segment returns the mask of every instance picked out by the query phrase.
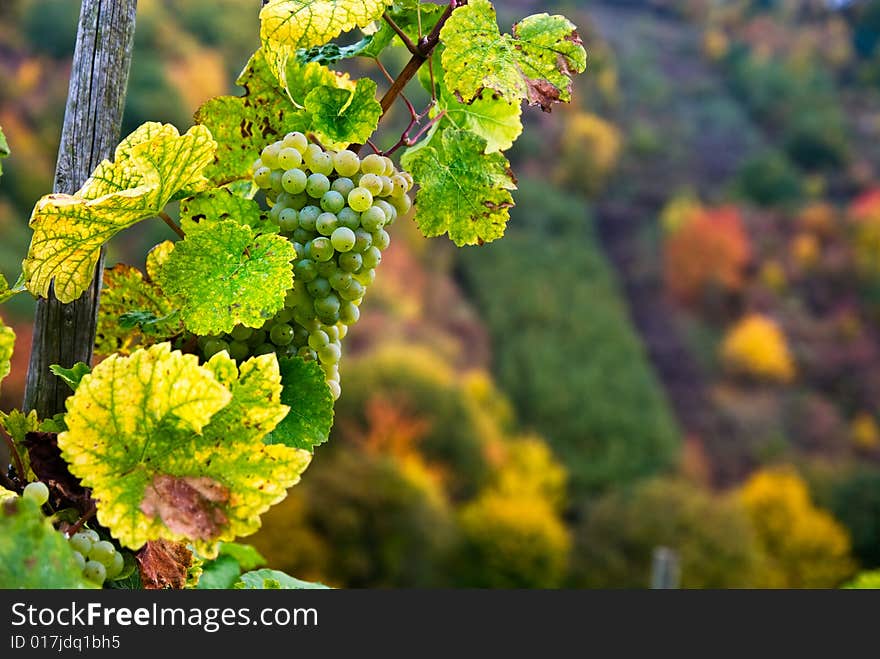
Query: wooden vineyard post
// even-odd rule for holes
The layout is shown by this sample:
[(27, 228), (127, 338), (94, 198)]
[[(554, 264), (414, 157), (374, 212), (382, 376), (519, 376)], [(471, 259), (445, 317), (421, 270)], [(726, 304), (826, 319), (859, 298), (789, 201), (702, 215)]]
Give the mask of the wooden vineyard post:
[[(101, 160), (111, 157), (119, 139), (134, 38), (137, 0), (83, 0), (72, 67), (71, 76), (54, 182), (54, 192), (71, 194), (78, 190)], [(64, 411), (64, 401), (71, 392), (66, 384), (48, 370), (53, 363), (69, 368), (76, 362), (90, 363), (94, 345), (104, 252), (102, 248), (93, 281), (82, 297), (69, 304), (60, 303), (50, 290), (48, 299), (37, 300), (32, 347), (23, 406), (25, 411), (36, 410), (40, 418), (47, 418)]]

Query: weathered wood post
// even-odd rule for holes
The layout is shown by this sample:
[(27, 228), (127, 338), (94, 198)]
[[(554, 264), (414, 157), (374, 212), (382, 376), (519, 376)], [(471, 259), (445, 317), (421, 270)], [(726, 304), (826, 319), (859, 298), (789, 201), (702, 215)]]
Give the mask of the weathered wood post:
[[(133, 45), (137, 0), (83, 0), (72, 67), (71, 76), (54, 182), (54, 192), (70, 194), (78, 190), (101, 160), (111, 157), (119, 138)], [(82, 298), (68, 304), (61, 304), (50, 290), (49, 298), (37, 300), (32, 347), (23, 406), (25, 411), (36, 410), (40, 418), (47, 418), (64, 411), (64, 402), (70, 392), (68, 386), (48, 371), (51, 364), (69, 367), (79, 361), (90, 363), (92, 357), (104, 254), (102, 250), (93, 282)]]
[(654, 549), (652, 562), (651, 585), (651, 589), (678, 589), (680, 586), (680, 563), (678, 553), (674, 550), (667, 547), (659, 546)]

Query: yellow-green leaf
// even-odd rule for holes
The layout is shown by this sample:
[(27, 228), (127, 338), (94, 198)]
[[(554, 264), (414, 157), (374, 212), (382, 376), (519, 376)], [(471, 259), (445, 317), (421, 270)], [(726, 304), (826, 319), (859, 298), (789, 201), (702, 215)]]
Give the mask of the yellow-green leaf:
[(318, 133), (327, 137), (335, 144), (365, 143), (375, 131), (382, 113), (381, 105), (376, 99), (377, 84), (366, 77), (358, 80), (354, 91), (332, 87), (322, 86), (310, 92), (305, 100), (305, 109), (312, 114), (312, 126)]
[(6, 278), (1, 272), (0, 274), (0, 303), (4, 302), (18, 294), (26, 290), (23, 281), (23, 277), (20, 277), (12, 287), (10, 287)]
[(388, 5), (392, 4), (393, 0), (270, 0), (260, 11), (262, 45), (270, 69), (283, 87), (287, 87), (286, 70), (289, 61), (296, 58), (298, 49), (306, 49), (325, 44), (343, 33), (358, 27), (364, 28), (381, 17)]
[(230, 331), (237, 323), (257, 328), (283, 307), (286, 293), (293, 285), (292, 261), (296, 255), (291, 241), (277, 235), (266, 234), (258, 236), (250, 227), (231, 220), (205, 220), (200, 222), (184, 221), (185, 239), (177, 243), (164, 264), (159, 268), (157, 282), (164, 293), (170, 296), (180, 308), (185, 326), (194, 333), (204, 335)]
[(512, 36), (500, 33), (494, 8), (489, 0), (471, 0), (467, 5), (457, 8), (444, 26), (440, 35), (445, 47), (441, 60), (443, 65), (447, 87), (464, 103), (469, 103), (485, 89), (490, 89), (510, 101), (526, 100), (549, 111), (554, 103), (570, 101), (572, 76), (586, 69), (586, 54), (575, 26), (563, 16), (543, 14), (530, 16), (514, 26)]
[(0, 383), (10, 373), (11, 367), (11, 359), (13, 354), (16, 335), (12, 328), (6, 326), (0, 318)]
[(416, 210), (415, 220), (425, 236), (432, 237), (447, 233), (458, 246), (488, 242), (503, 236), (513, 202), (510, 191), (517, 188), (507, 160), (501, 153), (486, 153), (487, 141), (472, 132), (447, 128), (437, 133), (428, 141), (406, 152), (402, 159), (403, 166), (412, 173), (420, 187), (415, 200)]
[(181, 202), (180, 209), (181, 217), (185, 217), (198, 222), (207, 218), (219, 220), (231, 220), (243, 225), (247, 225), (261, 233), (277, 233), (280, 229), (273, 223), (265, 219), (257, 202), (237, 195), (226, 188), (217, 188), (199, 194)]
[(194, 356), (171, 351), (169, 344), (160, 344), (124, 357), (112, 356), (95, 367), (68, 401), (67, 428), (57, 439), (71, 470), (92, 492), (98, 503), (98, 519), (124, 545), (134, 548), (156, 539), (192, 542), (200, 554), (211, 556), (217, 543), (250, 533), (259, 528), (259, 515), (285, 496), (287, 489), (297, 482), (310, 459), (309, 453), (277, 445), (268, 446), (259, 441), (288, 411), (280, 402), (281, 380), (274, 354), (252, 359), (239, 367), (223, 352), (201, 367)]
[(126, 139), (117, 150), (115, 162), (103, 161), (80, 191), (73, 195), (54, 194), (43, 197), (36, 205), (29, 223), (34, 233), (23, 269), (26, 287), (35, 295), (46, 296), (53, 281), (55, 294), (63, 302), (69, 302), (79, 297), (89, 286), (102, 245), (120, 231), (140, 221), (154, 216), (181, 191), (191, 193), (207, 185), (202, 170), (214, 160), (216, 145), (206, 127), (196, 126), (182, 137), (173, 126), (147, 123)]
[[(29, 454), (27, 448), (24, 444), (27, 433), (40, 430), (40, 423), (36, 411), (32, 410), (26, 415), (18, 409), (13, 409), (8, 413), (0, 412), (0, 427), (12, 438), (13, 445), (21, 460), (25, 471), (30, 473), (29, 462)], [(25, 478), (30, 474), (25, 473)]]

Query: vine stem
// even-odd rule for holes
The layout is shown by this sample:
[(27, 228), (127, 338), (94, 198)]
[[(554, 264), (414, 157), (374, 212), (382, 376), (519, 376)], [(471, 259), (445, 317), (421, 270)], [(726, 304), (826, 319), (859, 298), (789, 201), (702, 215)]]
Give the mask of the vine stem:
[(385, 12), (382, 17), (386, 22), (403, 42), (409, 52), (414, 55), (419, 52), (417, 46), (409, 37), (397, 24), (389, 14)]
[(15, 469), (19, 479), (23, 480), (27, 477), (19, 454), (17, 448), (11, 438), (7, 433), (3, 432), (1, 433), (8, 448), (11, 457), (12, 457)]
[[(408, 83), (413, 78), (424, 63), (429, 60), (440, 39), (440, 32), (455, 9), (464, 3), (460, 0), (451, 0), (432, 30), (428, 35), (419, 39), (410, 59), (380, 101), (382, 112), (380, 120), (385, 116), (392, 105), (401, 94)], [(358, 154), (364, 145), (359, 143), (348, 148)]]
[(182, 239), (185, 239), (185, 234), (181, 228), (168, 214), (163, 211), (161, 211), (156, 215), (160, 218)]
[(93, 517), (96, 513), (96, 506), (93, 502), (90, 507), (71, 527), (67, 529), (66, 534), (70, 537), (79, 531), (87, 521)]

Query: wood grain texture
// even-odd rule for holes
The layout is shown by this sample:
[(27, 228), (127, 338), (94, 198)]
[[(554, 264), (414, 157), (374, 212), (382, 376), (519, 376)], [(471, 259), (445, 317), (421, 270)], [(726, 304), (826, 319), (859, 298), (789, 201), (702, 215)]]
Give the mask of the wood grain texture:
[[(111, 157), (119, 138), (133, 45), (137, 0), (83, 0), (55, 176), (54, 192), (71, 194), (79, 189), (100, 161)], [(25, 411), (36, 410), (41, 419), (64, 411), (64, 401), (70, 393), (68, 386), (49, 371), (49, 366), (56, 363), (68, 368), (77, 362), (91, 363), (95, 335), (101, 279), (98, 275), (81, 298), (69, 304), (61, 304), (50, 291), (49, 299), (37, 300), (32, 349), (27, 379), (24, 406)], [(103, 249), (95, 272), (103, 271), (104, 254)]]

